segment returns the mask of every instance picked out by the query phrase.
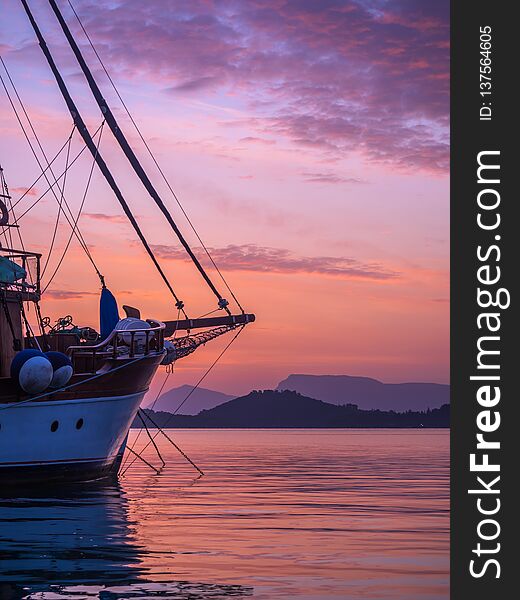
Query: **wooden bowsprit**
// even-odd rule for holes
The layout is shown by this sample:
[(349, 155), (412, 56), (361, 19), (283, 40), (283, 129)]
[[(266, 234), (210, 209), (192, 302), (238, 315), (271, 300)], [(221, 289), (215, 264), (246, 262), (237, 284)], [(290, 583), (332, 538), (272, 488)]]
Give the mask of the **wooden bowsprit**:
[(216, 327), (242, 325), (254, 322), (256, 318), (254, 314), (247, 314), (243, 314), (233, 315), (192, 319), (187, 319), (168, 321), (164, 321), (166, 327), (164, 331), (165, 333), (165, 337), (170, 337), (175, 331), (198, 329)]

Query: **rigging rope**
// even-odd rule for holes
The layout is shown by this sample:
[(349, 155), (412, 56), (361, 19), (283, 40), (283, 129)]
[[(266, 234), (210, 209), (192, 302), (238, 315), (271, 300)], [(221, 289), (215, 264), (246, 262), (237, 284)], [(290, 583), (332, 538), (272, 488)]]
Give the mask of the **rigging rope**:
[[(75, 56), (86, 79), (91, 91), (115, 138), (134, 171), (149, 194), (162, 213), (179, 240), (195, 266), (206, 283), (217, 298), (219, 308), (223, 309), (230, 315), (229, 302), (223, 298), (211, 279), (187, 242), (154, 186), (118, 124), (109, 106), (104, 99), (98, 86), (88, 66), (57, 5), (55, 0), (48, 0), (51, 7)], [(22, 4), (26, 5), (26, 0), (22, 0)]]
[[(152, 424), (170, 443), (203, 477), (204, 473), (194, 462), (167, 434), (163, 429), (163, 428), (156, 423), (149, 414), (140, 409), (141, 412)], [(154, 440), (151, 441), (156, 445), (155, 444)], [(144, 422), (143, 418), (140, 419)], [(148, 428), (147, 430), (149, 435)]]
[[(29, 213), (32, 209), (40, 200), (44, 198), (54, 185), (57, 185), (60, 180), (65, 176), (66, 171), (64, 171), (56, 178), (56, 182), (47, 187), (47, 188), (19, 217), (15, 218), (15, 220), (12, 224), (17, 224), (25, 215)], [(73, 166), (75, 162), (79, 159), (82, 153), (88, 148), (84, 145), (80, 151), (76, 154), (75, 158), (71, 161), (69, 165), (69, 169)], [(20, 203), (23, 198), (27, 195), (28, 191), (26, 191), (12, 206), (11, 211)], [(93, 138), (95, 138), (103, 125), (104, 121), (103, 121), (96, 130), (93, 135)], [(37, 182), (43, 175), (41, 174), (35, 182), (32, 187), (37, 183)], [(67, 142), (63, 145), (62, 150), (64, 149), (67, 143)], [(33, 188), (28, 188), (29, 190)], [(70, 226), (70, 220), (69, 223)]]
[[(4, 176), (3, 169), (0, 163), (0, 200), (3, 204), (3, 208), (5, 208), (7, 212), (7, 217), (5, 220), (5, 215), (2, 215), (2, 221), (5, 221), (7, 226), (9, 223), (9, 212), (11, 209), (12, 204), (8, 186)], [(11, 227), (6, 226), (2, 229), (1, 233), (5, 241), (6, 247), (12, 248), (12, 240)], [(2, 245), (0, 241), (0, 248)]]
[(123, 99), (116, 85), (106, 67), (81, 20), (70, 0), (67, 1), (83, 32), (117, 96), (130, 120), (133, 125), (162, 178), (165, 183), (205, 252), (224, 284), (239, 308), (244, 315), (244, 310), (213, 258), (207, 247), (204, 243), (169, 181), (159, 164), (156, 158), (141, 132), (129, 109)]
[[(43, 295), (51, 284), (60, 268), (68, 250), (72, 240), (79, 221), (88, 192), (93, 174), (94, 169), (96, 162), (97, 153), (93, 158), (91, 167), (84, 192), (80, 206), (70, 235), (61, 257), (51, 276), (42, 291)], [(103, 131), (104, 120), (101, 125), (96, 148), (96, 154), (99, 148)], [(96, 266), (94, 264), (94, 267), (99, 278), (104, 286), (104, 276), (98, 271)]]
[[(166, 365), (166, 376), (153, 402), (149, 408), (151, 410), (153, 410), (158, 400), (162, 394), (164, 388), (170, 376), (173, 372), (175, 364), (175, 361), (171, 364)], [(178, 332), (178, 324), (180, 316), (180, 310), (178, 310), (176, 322), (177, 322), (175, 329), (171, 337), (174, 341)], [(131, 447), (133, 450), (136, 446), (141, 434), (141, 429), (135, 439)], [(122, 470), (128, 459), (128, 455), (123, 459), (120, 471)]]
[[(57, 185), (57, 181), (49, 161), (30, 118), (7, 67), (7, 66), (0, 55), (0, 60), (6, 73), (27, 121), (34, 136), (41, 152), (47, 164), (49, 170), (54, 179), (54, 183), (51, 185), (46, 175), (44, 175), (58, 204), (60, 203), (54, 189), (54, 185)], [(33, 153), (42, 173), (48, 169), (44, 170), (38, 157), (27, 134), (6, 86), (2, 80), (3, 85), (12, 107), (19, 123)], [(85, 242), (80, 232), (78, 230), (80, 241), (84, 246), (87, 256), (89, 252)], [(72, 212), (65, 198), (64, 200), (67, 207), (71, 216), (72, 216)]]
[[(3, 188), (5, 189), (7, 199), (10, 203), (10, 196), (6, 180), (3, 176), (3, 170), (2, 175)], [(15, 229), (16, 228), (22, 249), (25, 253), (25, 248), (22, 236), (19, 228), (14, 225)], [(10, 247), (13, 248), (12, 238), (11, 231), (11, 227), (13, 227), (13, 224), (9, 223), (6, 227), (9, 233), (10, 243)], [(29, 268), (28, 273), (29, 279), (32, 285), (34, 283), (31, 270)], [(11, 205), (11, 211), (14, 217), (15, 215)], [(3, 79), (1, 84), (4, 84)]]
[[(29, 187), (25, 191), (18, 199), (13, 205), (13, 208), (23, 200), (30, 192), (38, 182), (43, 176), (43, 171), (42, 171)], [(69, 142), (69, 138), (67, 138), (62, 146), (54, 156), (54, 158), (50, 161), (48, 166), (44, 170), (47, 171), (56, 160), (63, 151)], [(55, 180), (58, 181), (63, 177), (63, 174)], [(73, 131), (76, 127), (74, 124), (72, 127)], [(71, 166), (76, 161), (72, 161)], [(81, 154), (85, 148), (79, 153)]]
[(10, 311), (5, 296), (5, 292), (2, 290), (0, 290), (0, 302), (2, 306), (5, 316), (7, 322), (11, 333), (12, 339), (12, 347), (15, 352), (22, 350), (22, 345), (21, 340), (17, 337), (12, 320)]
[[(5, 177), (3, 175), (3, 171), (0, 166), (1, 181), (2, 183), (2, 188), (5, 193), (6, 200), (10, 203), (11, 198)], [(21, 349), (21, 344), (22, 340), (20, 340), (20, 347), (18, 347), (18, 341), (14, 335), (10, 314), (5, 316), (9, 322), (10, 327), (13, 333), (13, 348), (16, 352)], [(20, 300), (21, 313), (26, 322), (26, 329), (30, 329), (30, 325), (26, 317), (22, 300)], [(8, 224), (6, 228), (9, 234), (10, 248), (13, 248), (11, 230), (12, 224)], [(16, 228), (22, 249), (25, 253), (25, 248), (22, 236), (19, 228)], [(34, 284), (31, 270), (27, 268), (27, 273), (31, 284)], [(14, 217), (15, 215), (11, 204), (11, 211)], [(27, 301), (28, 309), (31, 302)], [(9, 312), (7, 305), (6, 305), (8, 312)], [(39, 346), (38, 342), (35, 343)], [(4, 83), (2, 79), (2, 84)]]
[(42, 51), (56, 80), (57, 84), (79, 132), (92, 155), (96, 155), (96, 161), (99, 168), (111, 188), (149, 256), (168, 289), (176, 301), (176, 305), (186, 317), (184, 310), (184, 304), (178, 297), (141, 230), (111, 172), (100, 153), (96, 152), (95, 146), (89, 131), (68, 90), (42, 34), (37, 24), (26, 0), (20, 0), (37, 38)]
[(137, 412), (137, 416), (138, 416), (141, 422), (144, 427), (147, 434), (150, 440), (156, 451), (156, 452), (162, 463), (163, 468), (166, 464), (154, 439), (150, 433), (149, 429), (143, 417), (144, 412), (140, 407)]
[[(181, 408), (209, 374), (215, 366), (220, 360), (240, 334), (246, 325), (242, 325), (237, 332), (205, 372), (199, 379), (196, 384), (174, 411), (162, 426), (162, 428), (166, 428), (168, 424)], [(137, 459), (135, 457), (121, 473), (121, 475), (124, 475)], [(143, 452), (150, 446), (150, 442), (145, 445), (141, 452)], [(154, 435), (154, 439), (160, 434), (160, 430)]]
[[(166, 366), (166, 376), (153, 402), (149, 408), (151, 410), (153, 410), (157, 402), (161, 396), (165, 386), (170, 376), (173, 372), (174, 367), (175, 363)], [(173, 341), (176, 337), (178, 332), (178, 324), (180, 316), (180, 309), (177, 313), (176, 326), (171, 338)], [(142, 430), (140, 430), (132, 444), (131, 449), (134, 450), (139, 440)], [(121, 472), (129, 458), (127, 454), (123, 460), (120, 470)]]
[[(0, 74), (0, 79), (19, 124), (40, 169), (45, 178), (56, 201), (59, 205), (59, 200), (54, 189), (54, 185), (56, 185), (57, 181), (49, 161), (37, 134), (33, 126), (24, 104), (19, 94), (12, 78), (2, 57), (0, 55), (0, 60), (9, 80), (24, 114), (29, 124), (31, 130), (35, 138), (39, 148), (47, 164), (49, 170), (54, 179), (54, 184), (50, 183), (49, 179), (35, 150), (28, 134), (19, 115), (14, 102), (4, 81)], [(76, 233), (78, 240), (82, 246), (87, 256), (93, 265), (97, 272), (99, 272), (80, 231), (78, 229)], [(72, 216), (72, 212), (65, 198), (64, 199), (65, 205)], [(64, 212), (68, 222), (72, 226), (68, 215)], [(21, 233), (18, 231), (21, 241)]]
[(52, 237), (51, 242), (44, 266), (40, 277), (44, 278), (52, 253), (57, 234), (60, 219), (66, 184), (69, 165), (70, 152), (72, 139), (75, 128), (74, 126), (73, 129), (69, 137), (65, 165), (65, 172), (61, 189), (60, 200)]
[[(166, 375), (158, 392), (150, 408), (152, 410), (161, 395), (166, 384), (172, 372), (167, 370)], [(134, 450), (141, 435), (143, 429), (140, 429), (137, 435), (135, 440), (133, 441), (132, 446), (127, 449)], [(124, 468), (125, 465), (128, 460), (128, 455), (126, 455), (121, 464), (120, 471)]]
[(41, 335), (42, 340), (47, 351), (51, 349), (49, 342), (45, 328), (44, 321), (41, 314), (40, 304), (38, 300), (35, 304), (35, 310)]
[(149, 467), (158, 475), (160, 474), (160, 469), (158, 469), (136, 452), (134, 451), (130, 448), (128, 448), (128, 451), (133, 454), (136, 458), (136, 460), (139, 459)]
[[(42, 351), (41, 347), (34, 333), (27, 316), (24, 307), (23, 301), (21, 299), (19, 302), (21, 316), (26, 328), (26, 339), (32, 339), (36, 345), (38, 350)], [(29, 305), (29, 301), (27, 304)]]

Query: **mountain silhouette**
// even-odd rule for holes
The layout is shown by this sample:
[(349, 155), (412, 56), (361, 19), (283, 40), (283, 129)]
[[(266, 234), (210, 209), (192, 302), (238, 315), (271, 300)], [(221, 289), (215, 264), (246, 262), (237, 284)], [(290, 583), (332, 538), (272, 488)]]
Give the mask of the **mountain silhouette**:
[(186, 400), (182, 407), (178, 410), (178, 414), (185, 415), (196, 415), (202, 410), (212, 408), (233, 398), (233, 396), (216, 391), (199, 387), (193, 392), (194, 386), (188, 385), (183, 385), (179, 387), (171, 389), (160, 396), (156, 402), (152, 399), (145, 403), (144, 407), (148, 408), (154, 403), (154, 411), (176, 412), (178, 407)]
[(372, 378), (343, 375), (314, 375), (292, 374), (278, 384), (276, 390), (288, 390), (295, 391), (312, 398), (337, 405), (350, 403), (358, 405), (360, 409), (367, 409), (392, 410), (400, 412), (410, 410), (423, 411), (429, 409), (438, 408), (450, 401), (450, 385), (430, 383), (409, 383), (387, 384)]
[[(292, 391), (265, 390), (252, 392), (245, 396), (233, 399), (211, 409), (201, 411), (197, 416), (173, 415), (163, 412), (150, 412), (151, 417), (159, 426), (201, 428), (349, 428), (372, 427), (449, 427), (449, 404), (431, 410), (402, 412), (374, 410), (363, 410), (352, 404), (342, 405), (335, 405), (301, 395)], [(140, 426), (137, 420), (133, 426)]]

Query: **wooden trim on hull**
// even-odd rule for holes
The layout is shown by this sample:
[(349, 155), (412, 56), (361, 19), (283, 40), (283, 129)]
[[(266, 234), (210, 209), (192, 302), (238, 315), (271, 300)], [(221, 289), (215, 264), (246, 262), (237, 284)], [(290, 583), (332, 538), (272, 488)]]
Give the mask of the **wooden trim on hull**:
[[(107, 359), (102, 368), (105, 372), (103, 376), (72, 388), (44, 397), (34, 402), (73, 400), (89, 398), (123, 396), (147, 390), (158, 367), (163, 358), (163, 353), (147, 356), (137, 362), (133, 359)], [(30, 396), (24, 394), (10, 377), (0, 381), (0, 403), (15, 403), (21, 401), (29, 400)], [(92, 373), (74, 375), (68, 385), (75, 384), (93, 377)], [(128, 362), (128, 368), (121, 368), (113, 372), (109, 370), (120, 366)]]

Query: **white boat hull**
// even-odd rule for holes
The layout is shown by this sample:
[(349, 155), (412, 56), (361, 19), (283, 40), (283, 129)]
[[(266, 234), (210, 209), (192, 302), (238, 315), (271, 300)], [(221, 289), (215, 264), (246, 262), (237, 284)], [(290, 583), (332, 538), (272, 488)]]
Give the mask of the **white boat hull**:
[(127, 434), (145, 393), (141, 391), (130, 395), (43, 402), (30, 402), (11, 405), (0, 404), (0, 485), (10, 483), (22, 483), (37, 480), (47, 481), (60, 480), (90, 480), (108, 475), (117, 463), (123, 449)]

